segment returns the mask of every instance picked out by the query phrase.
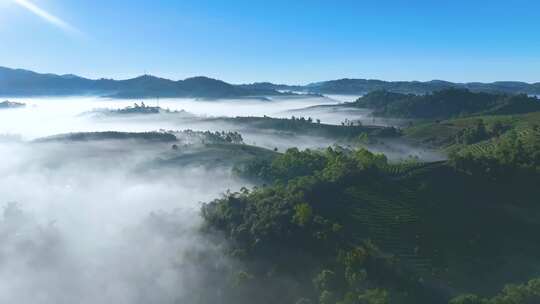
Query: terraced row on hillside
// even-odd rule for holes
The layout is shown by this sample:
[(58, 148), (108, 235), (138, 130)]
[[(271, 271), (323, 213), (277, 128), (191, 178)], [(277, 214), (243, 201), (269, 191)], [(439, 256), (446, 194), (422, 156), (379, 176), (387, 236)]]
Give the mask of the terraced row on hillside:
[(516, 140), (521, 142), (525, 147), (530, 146), (540, 142), (540, 130), (535, 129), (521, 126), (518, 126), (512, 130), (502, 135), (501, 137), (492, 139), (469, 145), (463, 145), (453, 148), (460, 154), (465, 154), (470, 153), (473, 155), (487, 155), (493, 153), (498, 144), (503, 140)]
[(402, 178), (429, 171), (431, 169), (445, 164), (445, 161), (429, 162), (413, 161), (404, 162), (395, 164), (387, 164), (386, 166), (379, 168), (389, 176), (396, 179)]

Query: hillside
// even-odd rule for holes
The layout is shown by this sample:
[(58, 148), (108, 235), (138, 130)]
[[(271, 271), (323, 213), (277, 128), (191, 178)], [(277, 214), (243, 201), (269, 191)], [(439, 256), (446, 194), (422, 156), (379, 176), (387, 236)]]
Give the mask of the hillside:
[(172, 134), (160, 132), (126, 132), (107, 131), (103, 132), (82, 132), (61, 134), (35, 139), (34, 142), (37, 143), (64, 142), (97, 141), (114, 140), (133, 140), (155, 142), (174, 142), (178, 139)]
[(514, 131), (520, 133), (536, 129), (540, 122), (540, 112), (532, 112), (532, 113), (513, 115), (485, 115), (452, 119), (437, 121), (420, 122), (408, 127), (403, 130), (404, 137), (409, 140), (421, 144), (433, 146), (438, 148), (451, 149), (461, 144), (466, 146), (498, 138), (500, 136)]
[(258, 82), (254, 83), (248, 84), (243, 84), (239, 86), (242, 87), (252, 89), (270, 90), (291, 91), (305, 91), (305, 87), (301, 85), (276, 84), (268, 82)]
[(398, 137), (400, 134), (398, 129), (391, 127), (369, 126), (358, 125), (348, 121), (348, 124), (337, 125), (325, 124), (315, 120), (310, 117), (306, 118), (302, 117), (282, 118), (276, 118), (265, 116), (263, 117), (238, 117), (228, 118), (224, 117), (205, 119), (209, 122), (225, 122), (233, 124), (249, 130), (260, 130), (275, 131), (287, 133), (291, 133), (297, 135), (306, 135), (326, 137), (338, 140), (347, 139), (355, 139), (362, 135), (369, 136), (376, 138), (389, 138)]
[(256, 83), (242, 86), (246, 87), (298, 91), (313, 93), (329, 94), (362, 95), (375, 91), (382, 90), (405, 94), (424, 94), (451, 88), (466, 89), (475, 92), (500, 93), (513, 94), (527, 94), (536, 95), (540, 94), (540, 83), (531, 83), (512, 81), (501, 81), (489, 83), (472, 82), (470, 83), (457, 83), (440, 80), (424, 81), (387, 81), (371, 79), (344, 79), (324, 81), (313, 83), (306, 85), (297, 85), (291, 86), (282, 84), (264, 83)]
[(237, 284), (222, 294), (226, 300), (230, 295), (235, 303), (409, 303), (445, 303), (463, 293), (495, 294), (508, 282), (525, 282), (540, 273), (540, 250), (535, 232), (540, 226), (540, 209), (536, 201), (538, 176), (531, 180), (524, 179), (511, 183), (506, 180), (486, 179), (484, 175), (466, 171), (449, 163), (406, 163), (394, 166), (387, 163), (385, 157), (362, 150), (353, 151), (329, 149), (325, 152), (303, 151), (292, 149), (268, 162), (263, 161), (246, 168), (243, 173), (265, 179), (271, 186), (231, 193), (204, 205), (202, 214), (210, 231), (217, 231), (234, 245), (226, 251), (240, 261)]
[(490, 83), (456, 83), (439, 80), (435, 80), (423, 82), (417, 81), (390, 81), (359, 79), (340, 79), (315, 83), (305, 86), (305, 90), (316, 93), (331, 94), (343, 94), (360, 95), (379, 90), (384, 90), (406, 94), (424, 94), (445, 89), (453, 88), (466, 89), (476, 92), (500, 93), (515, 94), (540, 94), (540, 83), (533, 83), (533, 84), (522, 82), (502, 81)]
[(346, 104), (348, 106), (373, 109), (373, 116), (406, 118), (429, 119), (444, 119), (461, 116), (486, 114), (495, 114), (499, 115), (508, 114), (519, 114), (540, 111), (540, 101), (535, 97), (529, 97), (523, 94), (515, 95), (484, 93), (478, 93), (463, 89), (446, 89), (424, 95), (404, 94), (385, 91), (375, 91), (359, 98), (355, 102)]
[(260, 88), (287, 91), (292, 91), (321, 94), (363, 95), (375, 91), (383, 90), (397, 93), (408, 94), (424, 94), (451, 88), (460, 89), (467, 89), (473, 92), (540, 95), (540, 83), (530, 83), (515, 81), (500, 81), (489, 83), (474, 82), (466, 83), (458, 83), (440, 80), (424, 81), (388, 81), (372, 79), (341, 79), (317, 82), (304, 85), (297, 85), (275, 84), (268, 82), (264, 82), (242, 85), (242, 87), (249, 88)]

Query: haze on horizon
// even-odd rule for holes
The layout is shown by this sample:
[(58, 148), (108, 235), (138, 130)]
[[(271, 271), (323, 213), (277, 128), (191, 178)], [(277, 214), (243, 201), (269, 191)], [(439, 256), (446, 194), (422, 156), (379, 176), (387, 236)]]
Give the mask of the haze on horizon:
[(443, 4), (424, 0), (412, 3), (399, 0), (388, 1), (382, 6), (379, 1), (343, 1), (336, 5), (332, 3), (300, 1), (275, 1), (271, 4), (247, 1), (221, 2), (216, 0), (202, 1), (121, 1), (0, 0), (0, 37), (4, 46), (0, 51), (0, 66), (61, 74), (74, 74), (91, 78), (130, 78), (146, 73), (173, 79), (202, 75), (234, 83), (269, 81), (276, 83), (299, 84), (341, 78), (363, 78), (389, 80), (427, 80), (438, 79), (459, 82), (512, 80), (530, 82), (540, 81), (537, 71), (540, 67), (540, 43), (533, 38), (540, 22), (536, 16), (540, 6), (537, 1), (519, 0), (511, 3), (501, 0), (468, 2), (461, 0)]

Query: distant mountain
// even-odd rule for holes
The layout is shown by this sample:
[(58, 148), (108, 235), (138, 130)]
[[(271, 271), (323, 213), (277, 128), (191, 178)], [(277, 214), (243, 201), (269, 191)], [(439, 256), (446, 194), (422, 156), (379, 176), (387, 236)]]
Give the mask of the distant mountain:
[(533, 84), (522, 82), (502, 81), (490, 83), (482, 83), (478, 82), (466, 83), (456, 83), (440, 80), (435, 80), (423, 82), (417, 81), (387, 81), (367, 79), (340, 79), (313, 83), (302, 86), (293, 86), (282, 84), (275, 84), (266, 82), (240, 85), (244, 88), (255, 89), (269, 89), (273, 90), (301, 92), (316, 94), (339, 94), (362, 95), (370, 92), (382, 90), (399, 93), (408, 94), (424, 94), (451, 88), (456, 88), (467, 89), (473, 92), (504, 93), (511, 94), (522, 94), (540, 95), (540, 83), (533, 83)]
[(434, 80), (425, 82), (415, 81), (388, 81), (365, 79), (343, 79), (319, 82), (306, 85), (275, 84), (268, 82), (260, 82), (249, 84), (234, 85), (218, 80), (205, 77), (195, 77), (177, 81), (147, 75), (125, 80), (101, 79), (96, 80), (84, 78), (73, 74), (60, 75), (52, 74), (42, 74), (26, 70), (0, 67), (0, 96), (93, 95), (128, 98), (180, 97), (217, 98), (259, 97), (291, 94), (287, 92), (301, 92), (313, 94), (343, 94), (360, 95), (379, 90), (408, 94), (424, 94), (451, 88), (467, 89), (473, 92), (478, 92), (540, 95), (540, 83), (511, 82), (513, 81), (486, 83), (455, 83), (439, 80)]
[(451, 88), (458, 88), (467, 89), (474, 92), (504, 93), (513, 94), (523, 93), (524, 94), (540, 94), (540, 83), (536, 83), (532, 84), (523, 82), (505, 82), (481, 83), (477, 82), (469, 83), (455, 83), (439, 80), (434, 80), (425, 82), (415, 81), (396, 81), (392, 82), (379, 80), (357, 79), (342, 79), (315, 83), (305, 85), (304, 90), (309, 92), (327, 94), (351, 94), (355, 95), (364, 94), (374, 91), (383, 90), (400, 93), (424, 94)]
[(305, 86), (293, 85), (279, 84), (275, 84), (268, 82), (255, 82), (257, 83), (239, 85), (240, 87), (250, 89), (268, 90), (285, 91), (306, 91), (306, 90)]
[(234, 85), (218, 80), (205, 77), (195, 77), (177, 81), (147, 75), (125, 80), (102, 79), (94, 80), (72, 75), (42, 74), (25, 70), (0, 67), (0, 96), (31, 96), (84, 95), (97, 95), (124, 98), (184, 97), (209, 98), (233, 98), (253, 96), (263, 96), (282, 95), (282, 93), (270, 88), (254, 88)]

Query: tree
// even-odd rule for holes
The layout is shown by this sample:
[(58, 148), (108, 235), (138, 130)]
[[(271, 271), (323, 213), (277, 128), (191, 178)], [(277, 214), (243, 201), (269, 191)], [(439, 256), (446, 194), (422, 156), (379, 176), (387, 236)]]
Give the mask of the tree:
[(518, 285), (511, 284), (505, 286), (500, 294), (490, 299), (484, 298), (480, 298), (479, 296), (470, 294), (458, 296), (450, 301), (449, 304), (535, 304), (540, 303), (540, 278), (533, 279), (526, 283)]
[(388, 291), (381, 289), (368, 289), (362, 294), (358, 297), (359, 303), (364, 304), (388, 304), (389, 302), (389, 296)]
[(497, 121), (492, 125), (491, 130), (491, 132), (494, 136), (498, 137), (501, 135), (502, 135), (505, 130), (505, 128), (501, 121)]
[(449, 304), (481, 304), (485, 303), (481, 298), (476, 295), (468, 294), (466, 295), (462, 295), (455, 298), (450, 301)]
[(305, 203), (297, 204), (294, 208), (295, 212), (293, 218), (293, 222), (299, 225), (300, 226), (304, 226), (310, 222), (312, 218), (313, 214), (313, 212), (312, 208), (309, 204)]

